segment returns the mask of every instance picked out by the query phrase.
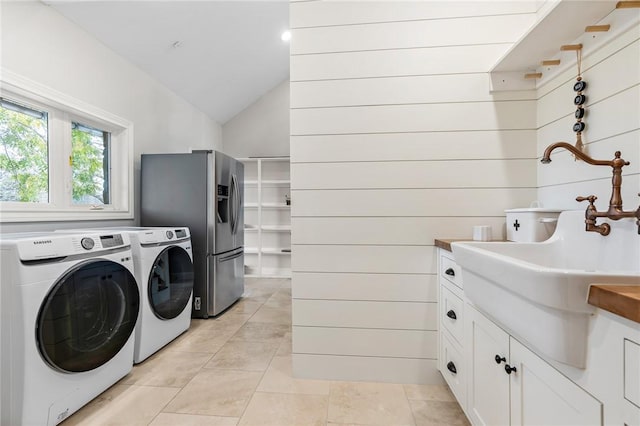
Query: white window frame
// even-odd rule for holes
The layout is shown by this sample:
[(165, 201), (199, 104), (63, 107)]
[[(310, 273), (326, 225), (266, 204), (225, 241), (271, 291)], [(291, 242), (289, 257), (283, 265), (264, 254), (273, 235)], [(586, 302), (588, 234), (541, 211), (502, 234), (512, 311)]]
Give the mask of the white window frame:
[[(30, 107), (48, 112), (49, 198), (49, 203), (0, 202), (0, 223), (47, 221), (72, 221), (122, 219), (134, 219), (134, 207), (133, 172), (134, 172), (133, 123), (82, 101), (6, 70), (2, 69), (0, 75), (0, 96), (26, 105)], [(71, 121), (102, 129), (111, 133), (110, 160), (110, 204), (97, 206), (72, 204), (72, 172), (69, 160), (71, 153)]]

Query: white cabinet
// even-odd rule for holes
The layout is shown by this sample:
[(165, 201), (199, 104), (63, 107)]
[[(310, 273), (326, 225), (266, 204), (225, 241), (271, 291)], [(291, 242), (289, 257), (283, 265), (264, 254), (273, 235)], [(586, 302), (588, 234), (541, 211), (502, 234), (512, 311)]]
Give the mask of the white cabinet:
[(602, 425), (602, 404), (596, 399), (535, 354), (470, 305), (465, 305), (468, 333), (466, 337), (468, 369), (468, 413), (474, 425)]
[(468, 304), (466, 308), (467, 322), (467, 363), (469, 371), (468, 384), (468, 413), (473, 425), (509, 425), (509, 375), (505, 372), (504, 367), (509, 355), (509, 335)]
[(602, 424), (602, 404), (588, 393), (567, 378), (516, 340), (510, 337), (510, 362), (517, 370), (510, 375), (511, 384), (511, 425), (576, 425), (585, 426)]
[(267, 158), (248, 158), (240, 159), (245, 165), (244, 199), (245, 231), (245, 276), (270, 277), (291, 277), (291, 266), (290, 171), (290, 162), (289, 157), (269, 157)]
[(438, 252), (439, 288), (439, 342), (440, 346), (439, 355), (439, 368), (443, 376), (462, 408), (466, 413), (467, 373), (467, 369), (464, 356), (464, 319), (465, 315), (464, 308), (464, 296), (460, 269), (456, 263), (452, 253), (441, 248)]

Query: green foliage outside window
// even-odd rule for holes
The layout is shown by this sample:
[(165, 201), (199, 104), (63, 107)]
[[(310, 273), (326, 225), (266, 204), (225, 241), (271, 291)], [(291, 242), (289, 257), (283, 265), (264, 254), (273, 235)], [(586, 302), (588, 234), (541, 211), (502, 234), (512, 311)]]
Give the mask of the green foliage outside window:
[(105, 150), (108, 150), (108, 133), (103, 132), (76, 124), (72, 130), (72, 171), (73, 183), (72, 196), (74, 204), (109, 204), (108, 181), (108, 162), (105, 158)]
[[(49, 196), (48, 120), (47, 113), (32, 110), (4, 100), (0, 109), (0, 201), (25, 202), (48, 202)], [(72, 177), (72, 198), (74, 204), (109, 204), (109, 133), (78, 124), (73, 122), (70, 161)]]
[(48, 131), (46, 114), (40, 117), (11, 110), (0, 106), (0, 201), (41, 202), (48, 202)]

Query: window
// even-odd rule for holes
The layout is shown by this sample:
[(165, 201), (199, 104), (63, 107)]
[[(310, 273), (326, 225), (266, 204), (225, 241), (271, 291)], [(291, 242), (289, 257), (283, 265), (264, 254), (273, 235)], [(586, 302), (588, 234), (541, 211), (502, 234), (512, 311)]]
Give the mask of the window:
[(133, 217), (132, 175), (133, 171), (132, 138), (132, 124), (120, 118), (65, 95), (10, 74), (2, 76), (0, 101), (0, 221), (7, 222), (107, 219), (128, 219)]
[(109, 204), (109, 179), (110, 175), (109, 164), (109, 157), (110, 133), (106, 131), (89, 127), (72, 121), (72, 150), (71, 161), (73, 189), (72, 190), (73, 204), (85, 204), (102, 205)]
[(32, 109), (0, 98), (0, 201), (29, 202), (44, 203), (48, 202), (49, 189), (48, 146), (48, 116), (46, 112)]

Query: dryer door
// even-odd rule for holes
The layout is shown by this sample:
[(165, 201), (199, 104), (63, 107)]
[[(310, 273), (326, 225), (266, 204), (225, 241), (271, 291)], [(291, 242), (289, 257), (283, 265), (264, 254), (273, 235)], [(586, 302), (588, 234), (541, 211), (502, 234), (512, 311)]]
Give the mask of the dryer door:
[(134, 329), (138, 315), (140, 298), (137, 284), (132, 274), (122, 265), (111, 261), (93, 260), (78, 265), (63, 275), (54, 285), (42, 304), (37, 318), (36, 331), (37, 345), (42, 356), (50, 366), (58, 370), (73, 373), (88, 371), (104, 365), (119, 352), (126, 343)]
[(159, 318), (163, 320), (173, 319), (182, 313), (189, 303), (193, 287), (193, 264), (189, 253), (181, 247), (172, 246), (165, 249), (157, 256), (151, 270), (147, 287), (149, 304), (152, 311)]

